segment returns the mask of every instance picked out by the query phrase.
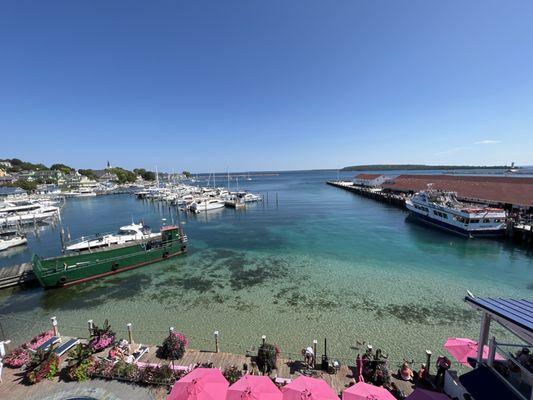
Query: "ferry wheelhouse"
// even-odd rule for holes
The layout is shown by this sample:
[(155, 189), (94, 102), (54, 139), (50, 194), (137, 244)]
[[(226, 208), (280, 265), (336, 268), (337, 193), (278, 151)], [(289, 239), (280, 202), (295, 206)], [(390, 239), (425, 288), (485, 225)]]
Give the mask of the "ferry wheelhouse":
[(406, 200), (406, 206), (409, 211), (411, 216), (432, 226), (468, 237), (500, 236), (504, 234), (506, 229), (506, 214), (505, 210), (476, 204), (465, 203), (458, 200), (456, 192), (449, 192), (434, 190), (428, 190), (416, 193), (410, 199)]

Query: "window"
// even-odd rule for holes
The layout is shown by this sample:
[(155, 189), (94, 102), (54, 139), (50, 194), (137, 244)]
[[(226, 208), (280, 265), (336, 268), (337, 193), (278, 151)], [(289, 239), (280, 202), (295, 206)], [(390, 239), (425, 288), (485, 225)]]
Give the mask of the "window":
[(470, 223), (479, 223), (479, 219), (472, 219), (471, 218)]
[(483, 223), (490, 223), (490, 219), (483, 219)]

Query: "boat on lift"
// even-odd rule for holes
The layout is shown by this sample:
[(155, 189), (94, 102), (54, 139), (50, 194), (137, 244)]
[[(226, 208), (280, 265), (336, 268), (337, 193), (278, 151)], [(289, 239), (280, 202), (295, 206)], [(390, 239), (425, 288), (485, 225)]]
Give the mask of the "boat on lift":
[(16, 231), (4, 231), (0, 233), (0, 251), (2, 251), (15, 247), (26, 244), (27, 242), (25, 235), (21, 234)]

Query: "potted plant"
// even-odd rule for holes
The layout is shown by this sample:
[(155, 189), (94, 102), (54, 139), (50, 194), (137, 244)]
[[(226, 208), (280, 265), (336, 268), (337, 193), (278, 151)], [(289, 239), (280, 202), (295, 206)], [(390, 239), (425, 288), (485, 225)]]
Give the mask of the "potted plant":
[(161, 358), (173, 360), (178, 360), (182, 358), (186, 350), (188, 343), (186, 336), (182, 333), (172, 331), (164, 340), (162, 344), (158, 350), (158, 356)]
[(258, 349), (257, 360), (257, 365), (260, 371), (264, 373), (268, 373), (272, 372), (272, 370), (277, 368), (277, 360), (279, 352), (279, 348), (271, 344), (267, 343), (263, 343)]
[(67, 374), (70, 380), (77, 381), (81, 381), (88, 380), (90, 376), (88, 371), (91, 366), (94, 362), (92, 357), (93, 351), (87, 346), (80, 343), (72, 349), (68, 354), (67, 367)]
[(242, 371), (237, 368), (235, 365), (228, 367), (223, 371), (223, 374), (226, 379), (230, 384), (230, 385), (234, 383), (242, 377)]
[(97, 327), (99, 326), (94, 325), (92, 331), (91, 338), (89, 342), (89, 348), (94, 352), (98, 352), (110, 346), (114, 343), (116, 335), (114, 331), (112, 331), (111, 327), (106, 319), (102, 328)]
[(30, 384), (35, 384), (44, 379), (52, 380), (52, 379), (59, 374), (59, 363), (60, 365), (59, 357), (51, 350), (46, 352), (39, 350), (32, 356), (30, 361), (28, 362), (25, 375), (26, 381)]

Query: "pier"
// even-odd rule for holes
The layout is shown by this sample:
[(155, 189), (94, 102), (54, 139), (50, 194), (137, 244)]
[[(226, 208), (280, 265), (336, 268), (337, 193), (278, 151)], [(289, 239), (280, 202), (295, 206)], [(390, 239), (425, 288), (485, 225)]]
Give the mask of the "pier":
[(405, 209), (405, 204), (406, 196), (398, 194), (394, 194), (389, 192), (384, 192), (379, 189), (367, 188), (360, 186), (354, 185), (350, 182), (338, 181), (327, 181), (326, 183), (329, 185), (346, 190), (359, 195), (396, 206), (400, 208)]
[(32, 267), (31, 263), (24, 263), (16, 265), (0, 268), (0, 289), (16, 286), (24, 286), (36, 282), (36, 278), (32, 271)]

